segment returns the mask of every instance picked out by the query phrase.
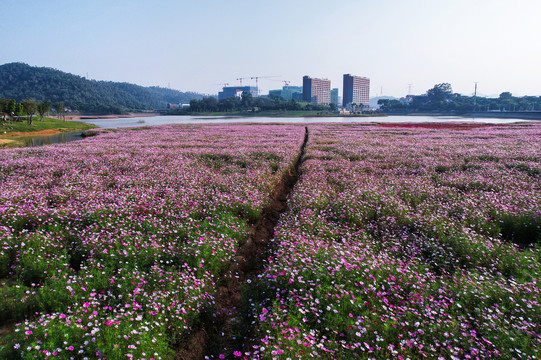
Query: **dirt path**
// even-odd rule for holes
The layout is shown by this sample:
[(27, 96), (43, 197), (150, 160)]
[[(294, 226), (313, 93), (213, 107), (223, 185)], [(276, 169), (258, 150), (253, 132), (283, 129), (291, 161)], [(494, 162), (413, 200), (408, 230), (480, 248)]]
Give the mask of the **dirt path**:
[(18, 138), (22, 137), (41, 136), (45, 136), (59, 134), (67, 130), (69, 131), (71, 129), (67, 129), (61, 128), (63, 129), (49, 129), (36, 131), (20, 132), (12, 132), (5, 134), (0, 134), (0, 138)]
[(234, 358), (233, 351), (249, 351), (250, 341), (254, 330), (248, 308), (243, 306), (243, 292), (252, 281), (263, 271), (265, 255), (270, 249), (271, 240), (274, 236), (275, 228), (282, 212), (286, 211), (288, 197), (296, 184), (300, 175), (299, 168), (303, 160), (305, 149), (309, 137), (308, 127), (306, 127), (304, 141), (300, 149), (298, 157), (293, 167), (280, 180), (273, 191), (270, 204), (263, 210), (262, 215), (252, 229), (252, 236), (238, 249), (235, 263), (227, 273), (222, 277), (223, 283), (219, 285), (219, 292), (216, 298), (216, 308), (218, 313), (205, 319), (207, 326), (198, 331), (178, 350), (177, 359), (189, 360), (202, 359), (206, 356), (212, 359), (219, 359), (220, 354), (226, 359)]

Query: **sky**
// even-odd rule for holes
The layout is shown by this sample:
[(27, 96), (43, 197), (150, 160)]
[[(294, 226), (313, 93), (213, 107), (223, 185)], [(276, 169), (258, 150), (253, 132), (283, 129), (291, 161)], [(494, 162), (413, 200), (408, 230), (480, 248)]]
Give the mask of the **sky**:
[[(281, 87), (284, 79), (294, 85), (302, 85), (303, 75), (331, 79), (331, 87), (338, 87), (342, 96), (342, 77), (347, 73), (371, 78), (370, 97), (383, 95), (401, 97), (409, 93), (421, 95), (438, 83), (450, 83), (455, 92), (471, 96), (477, 81), (479, 95), (494, 96), (508, 90), (516, 96), (541, 95), (541, 42), (537, 39), (541, 33), (541, 0), (294, 0), (202, 0), (194, 1), (176, 0), (0, 0), (0, 63), (21, 62), (34, 66), (45, 66), (97, 80), (128, 82), (146, 86), (159, 86), (216, 95), (224, 84), (238, 85), (241, 77), (261, 77), (259, 84), (262, 94)], [(255, 80), (245, 79), (243, 85), (255, 85)]]

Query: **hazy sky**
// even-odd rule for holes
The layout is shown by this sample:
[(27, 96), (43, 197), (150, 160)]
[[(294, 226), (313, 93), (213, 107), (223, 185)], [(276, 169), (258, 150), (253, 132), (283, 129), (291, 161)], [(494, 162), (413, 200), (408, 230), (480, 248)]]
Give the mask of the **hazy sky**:
[[(275, 0), (271, 1), (245, 0), (113, 0), (0, 0), (0, 63), (24, 62), (34, 66), (47, 66), (93, 79), (129, 82), (147, 86), (154, 85), (207, 93), (218, 93), (222, 83), (238, 84), (237, 77), (276, 76), (275, 80), (290, 80), (292, 85), (302, 85), (302, 75), (327, 78), (342, 92), (342, 74), (347, 73), (369, 77), (371, 81), (371, 95), (405, 96), (411, 83), (413, 93), (423, 93), (437, 83), (449, 82), (457, 93), (472, 94), (476, 80), (481, 94), (496, 95), (506, 90), (516, 95), (541, 95), (541, 19), (541, 0)], [(262, 91), (281, 87), (281, 82), (262, 79), (259, 84)], [(255, 80), (245, 80), (244, 84), (255, 84)]]

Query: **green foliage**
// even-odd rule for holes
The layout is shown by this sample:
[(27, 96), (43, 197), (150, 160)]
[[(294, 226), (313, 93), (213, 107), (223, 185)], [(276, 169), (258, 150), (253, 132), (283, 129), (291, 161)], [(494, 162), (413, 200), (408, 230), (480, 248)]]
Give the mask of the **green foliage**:
[(132, 84), (89, 80), (82, 77), (45, 67), (34, 67), (21, 63), (11, 63), (0, 66), (0, 97), (11, 99), (19, 102), (25, 99), (34, 99), (39, 102), (64, 103), (66, 108), (83, 113), (102, 114), (117, 114), (132, 111), (152, 109), (165, 109), (168, 103), (186, 103), (193, 99), (202, 98), (202, 95), (191, 92), (184, 92), (156, 87), (144, 87)]
[(31, 127), (27, 122), (18, 121), (20, 122), (14, 122), (8, 125), (8, 124), (2, 127), (2, 131), (1, 136), (5, 132), (8, 134), (12, 132), (29, 132), (53, 129), (67, 132), (72, 131), (82, 131), (90, 129), (95, 127), (94, 125), (81, 122), (73, 121), (69, 121), (63, 122), (62, 120), (50, 118), (45, 117), (42, 121), (35, 122)]
[(32, 125), (33, 117), (37, 111), (38, 107), (36, 101), (32, 99), (28, 99), (23, 101), (22, 106), (23, 104), (24, 111), (27, 116), (27, 121), (29, 125)]
[(538, 213), (537, 215), (529, 214), (514, 215), (506, 214), (501, 218), (501, 228), (502, 238), (520, 245), (529, 245), (539, 243), (541, 243), (541, 217)]
[(44, 116), (49, 112), (52, 106), (51, 102), (47, 101), (43, 102), (40, 102), (37, 106), (37, 112), (39, 113), (40, 117), (40, 121), (43, 121)]
[(251, 94), (244, 92), (241, 99), (234, 97), (218, 100), (214, 97), (205, 97), (200, 100), (191, 100), (189, 112), (195, 113), (208, 112), (228, 112), (239, 111), (250, 112), (275, 111), (317, 111), (324, 112), (332, 110), (332, 106), (300, 102), (293, 100), (286, 101), (280, 97), (265, 98), (259, 97), (254, 98)]
[(504, 92), (500, 94), (498, 98), (489, 98), (469, 96), (465, 96), (452, 92), (452, 86), (448, 83), (437, 84), (422, 95), (408, 95), (404, 101), (393, 99), (380, 99), (378, 102), (382, 111), (390, 113), (419, 112), (460, 112), (485, 111), (500, 111), (504, 112), (515, 111), (541, 111), (541, 97), (531, 96), (515, 97), (509, 92)]

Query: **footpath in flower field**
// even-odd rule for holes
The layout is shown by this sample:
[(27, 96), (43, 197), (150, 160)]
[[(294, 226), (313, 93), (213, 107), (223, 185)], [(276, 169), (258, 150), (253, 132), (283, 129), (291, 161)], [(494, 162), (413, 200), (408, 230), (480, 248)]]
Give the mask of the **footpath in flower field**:
[[(304, 137), (298, 156), (294, 164), (283, 176), (272, 193), (271, 200), (268, 206), (264, 208), (262, 215), (254, 226), (252, 236), (238, 250), (235, 264), (225, 276), (227, 281), (220, 289), (216, 301), (216, 306), (219, 310), (215, 315), (218, 320), (210, 323), (217, 326), (208, 327), (204, 337), (196, 333), (194, 339), (205, 339), (205, 358), (233, 358), (241, 356), (241, 349), (253, 346), (253, 337), (255, 333), (252, 318), (254, 309), (249, 306), (252, 300), (245, 296), (254, 290), (253, 285), (262, 272), (265, 258), (269, 256), (275, 229), (282, 213), (287, 210), (287, 201), (299, 178), (299, 169), (303, 160), (305, 148), (309, 138), (308, 128), (306, 126)], [(188, 347), (192, 349), (190, 358), (199, 359), (203, 355), (192, 350), (198, 348), (192, 340)]]
[(310, 126), (311, 135), (298, 183), (276, 231), (276, 248), (252, 292), (253, 321), (258, 330), (254, 346), (239, 354), (246, 358), (277, 359), (296, 358), (349, 359), (468, 359), (495, 358), (538, 359), (541, 342), (540, 332), (541, 218), (541, 125), (521, 125), (459, 129), (387, 128), (359, 125)]
[(304, 136), (304, 127), (292, 125), (195, 125), (191, 126), (166, 126), (125, 130), (99, 130), (99, 135), (70, 144), (0, 151), (0, 329), (0, 358), (161, 359), (184, 358), (186, 341), (212, 323), (218, 311), (216, 300), (220, 288), (228, 283), (225, 273), (239, 260), (237, 251), (252, 236), (252, 227), (269, 204), (272, 191), (296, 163)]

